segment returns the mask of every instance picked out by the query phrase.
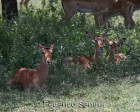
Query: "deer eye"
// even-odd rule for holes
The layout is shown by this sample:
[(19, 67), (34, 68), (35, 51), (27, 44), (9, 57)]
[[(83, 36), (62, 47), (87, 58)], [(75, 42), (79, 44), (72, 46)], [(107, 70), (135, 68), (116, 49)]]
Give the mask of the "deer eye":
[(99, 42), (96, 40), (95, 38), (95, 42)]
[(45, 54), (46, 53), (43, 49), (42, 52), (42, 54)]

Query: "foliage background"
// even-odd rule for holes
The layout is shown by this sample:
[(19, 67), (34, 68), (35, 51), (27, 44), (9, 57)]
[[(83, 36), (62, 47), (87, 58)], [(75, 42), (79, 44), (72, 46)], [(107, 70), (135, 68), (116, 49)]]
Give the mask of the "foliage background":
[[(134, 18), (136, 22), (135, 28), (126, 30), (124, 26), (123, 19), (122, 17), (114, 17), (110, 19), (110, 23), (111, 27), (107, 29), (109, 29), (108, 38), (113, 40), (117, 40), (122, 37), (124, 37), (127, 39), (125, 44), (118, 50), (128, 56), (128, 60), (122, 62), (119, 66), (107, 61), (106, 53), (108, 49), (108, 45), (104, 44), (104, 55), (102, 67), (98, 70), (93, 62), (93, 68), (90, 70), (83, 70), (81, 67), (77, 66), (67, 68), (62, 66), (60, 62), (62, 58), (70, 55), (76, 57), (82, 55), (93, 55), (95, 48), (95, 43), (87, 38), (85, 34), (86, 31), (89, 31), (98, 36), (107, 30), (103, 28), (99, 30), (95, 29), (94, 18), (91, 14), (86, 14), (85, 22), (79, 12), (68, 24), (64, 25), (59, 24), (59, 22), (63, 16), (63, 11), (59, 1), (57, 4), (53, 4), (56, 9), (53, 13), (48, 3), (43, 11), (38, 1), (35, 2), (31, 1), (30, 9), (28, 13), (24, 10), (14, 22), (7, 22), (1, 18), (0, 21), (0, 105), (0, 110), (3, 111), (35, 111), (36, 108), (39, 111), (49, 111), (50, 108), (42, 103), (46, 99), (52, 102), (73, 102), (77, 101), (94, 102), (105, 102), (105, 107), (101, 108), (70, 108), (72, 109), (64, 108), (58, 108), (57, 111), (83, 112), (96, 111), (113, 112), (118, 111), (129, 112), (127, 111), (133, 112), (137, 111), (140, 103), (140, 96), (139, 92), (140, 84), (139, 85), (140, 79), (139, 75), (140, 69), (140, 11), (138, 11), (134, 14)], [(15, 70), (21, 67), (34, 68), (39, 64), (42, 55), (35, 45), (37, 43), (41, 43), (45, 45), (45, 46), (49, 46), (54, 39), (56, 46), (53, 55), (53, 62), (50, 67), (49, 74), (48, 78), (46, 82), (47, 88), (45, 91), (30, 91), (24, 92), (17, 90), (12, 90), (7, 87), (7, 82)]]

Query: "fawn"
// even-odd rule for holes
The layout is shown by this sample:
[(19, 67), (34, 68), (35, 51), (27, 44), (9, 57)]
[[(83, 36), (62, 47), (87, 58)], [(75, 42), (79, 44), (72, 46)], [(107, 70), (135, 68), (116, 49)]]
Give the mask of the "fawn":
[(118, 53), (118, 46), (119, 48), (122, 44), (123, 46), (123, 44), (126, 39), (124, 38), (122, 38), (118, 41), (111, 41), (107, 39), (106, 40), (107, 44), (110, 46), (109, 53), (109, 58), (108, 56), (109, 60), (113, 60), (111, 59), (115, 60), (116, 65), (117, 64), (121, 64), (120, 63), (122, 60), (127, 58), (127, 56), (126, 56), (122, 53)]
[(94, 55), (92, 56), (87, 56), (83, 55), (76, 58), (72, 57), (67, 57), (62, 60), (63, 65), (68, 66), (76, 64), (82, 65), (84, 68), (91, 68), (91, 65), (94, 60), (95, 60), (96, 64), (96, 67), (99, 67), (99, 62), (102, 57), (103, 47), (103, 42), (106, 38), (105, 34), (101, 35), (103, 36), (96, 37), (91, 34), (92, 33), (86, 32), (87, 36), (96, 42), (96, 46)]
[(43, 53), (43, 57), (38, 69), (31, 69), (25, 68), (21, 68), (15, 71), (13, 75), (9, 81), (8, 80), (8, 85), (11, 86), (14, 84), (17, 84), (21, 86), (23, 90), (24, 88), (24, 90), (27, 89), (33, 89), (35, 88), (40, 89), (44, 89), (45, 87), (45, 81), (47, 78), (49, 67), (50, 61), (51, 63), (52, 53), (54, 48), (54, 44), (53, 42), (49, 48), (47, 48), (40, 44), (37, 44), (38, 49)]

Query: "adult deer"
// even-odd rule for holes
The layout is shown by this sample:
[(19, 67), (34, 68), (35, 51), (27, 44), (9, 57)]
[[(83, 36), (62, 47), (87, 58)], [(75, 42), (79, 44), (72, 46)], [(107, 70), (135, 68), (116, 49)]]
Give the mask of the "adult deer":
[(109, 6), (109, 11), (105, 13), (104, 14), (104, 24), (108, 19), (109, 17), (121, 15), (124, 17), (124, 21), (126, 28), (130, 27), (128, 26), (133, 27), (135, 24), (132, 18), (132, 17), (134, 10), (134, 3), (129, 1), (121, 0), (120, 1), (114, 2), (111, 6), (110, 8)]
[(20, 10), (22, 10), (22, 6), (24, 5), (27, 11), (28, 9), (28, 5), (30, 1), (31, 0), (21, 0), (20, 3)]
[(135, 23), (133, 19), (132, 20), (133, 12), (140, 9), (140, 0), (118, 0), (118, 2), (114, 2), (111, 7), (110, 7), (108, 12), (106, 14), (105, 12), (104, 19), (105, 20), (104, 23), (110, 16), (117, 15), (122, 15), (124, 18), (124, 20), (126, 28), (130, 27), (128, 26), (132, 27), (136, 24)]
[(134, 10), (139, 10), (140, 8), (140, 0), (117, 0), (120, 1), (128, 1), (134, 3)]
[(8, 80), (8, 85), (11, 86), (14, 84), (18, 84), (24, 89), (34, 89), (32, 88), (43, 89), (45, 86), (45, 81), (47, 78), (48, 73), (49, 69), (49, 65), (51, 61), (53, 49), (54, 49), (54, 43), (48, 48), (47, 48), (40, 44), (37, 45), (38, 49), (43, 53), (43, 57), (38, 69), (31, 69), (25, 68), (21, 68), (15, 71), (13, 75), (9, 81)]
[[(20, 10), (22, 10), (22, 6), (24, 5), (27, 11), (28, 9), (28, 5), (30, 1), (31, 0), (21, 0), (20, 3)], [(46, 4), (46, 0), (42, 0), (41, 5), (42, 3), (42, 7), (43, 9)], [(54, 0), (49, 0), (50, 4), (56, 1)]]
[(95, 17), (96, 28), (97, 27), (98, 27), (102, 25), (103, 23), (103, 13), (107, 12), (108, 11), (110, 6), (114, 1), (115, 0), (61, 0), (62, 6), (64, 10), (65, 15), (64, 20), (68, 21), (78, 12), (89, 12), (94, 13)]
[(96, 42), (96, 44), (95, 51), (93, 56), (85, 56), (85, 55), (77, 57), (77, 58), (72, 57), (68, 57), (64, 58), (62, 63), (67, 66), (77, 64), (81, 65), (85, 68), (91, 68), (91, 64), (95, 61), (96, 65), (96, 67), (99, 67), (100, 65), (100, 61), (102, 57), (103, 49), (103, 42), (106, 38), (106, 35), (104, 34), (101, 36), (97, 37), (92, 35), (91, 33), (87, 32), (86, 31), (87, 36), (91, 39)]
[(123, 44), (126, 39), (124, 38), (122, 38), (118, 41), (111, 41), (108, 39), (106, 39), (107, 44), (110, 46), (109, 53), (109, 58), (108, 56), (109, 60), (113, 60), (114, 62), (114, 59), (116, 64), (120, 64), (121, 61), (127, 58), (123, 53), (118, 53), (118, 46), (119, 48), (122, 44), (123, 46)]

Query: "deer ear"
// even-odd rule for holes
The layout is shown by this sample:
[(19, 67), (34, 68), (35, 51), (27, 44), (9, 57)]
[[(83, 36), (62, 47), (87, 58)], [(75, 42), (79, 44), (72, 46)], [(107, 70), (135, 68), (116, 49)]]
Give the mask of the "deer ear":
[(44, 54), (45, 52), (45, 47), (41, 44), (37, 43), (36, 45), (39, 50)]
[(111, 46), (113, 42), (108, 39), (106, 39), (104, 40), (108, 43), (107, 44)]
[(90, 38), (94, 40), (95, 40), (95, 36), (90, 33), (91, 32), (86, 32), (86, 35)]
[(113, 42), (111, 41), (110, 40), (109, 45), (112, 46)]
[(123, 46), (124, 41), (125, 43), (126, 38), (120, 38), (122, 39), (118, 40), (117, 45), (119, 48), (122, 44)]
[(55, 46), (53, 42), (52, 44), (51, 44), (49, 49), (52, 54), (53, 51)]
[(102, 37), (106, 38), (108, 33), (108, 28), (102, 35)]
[(101, 37), (106, 38), (107, 34), (106, 32), (101, 35), (103, 36)]

